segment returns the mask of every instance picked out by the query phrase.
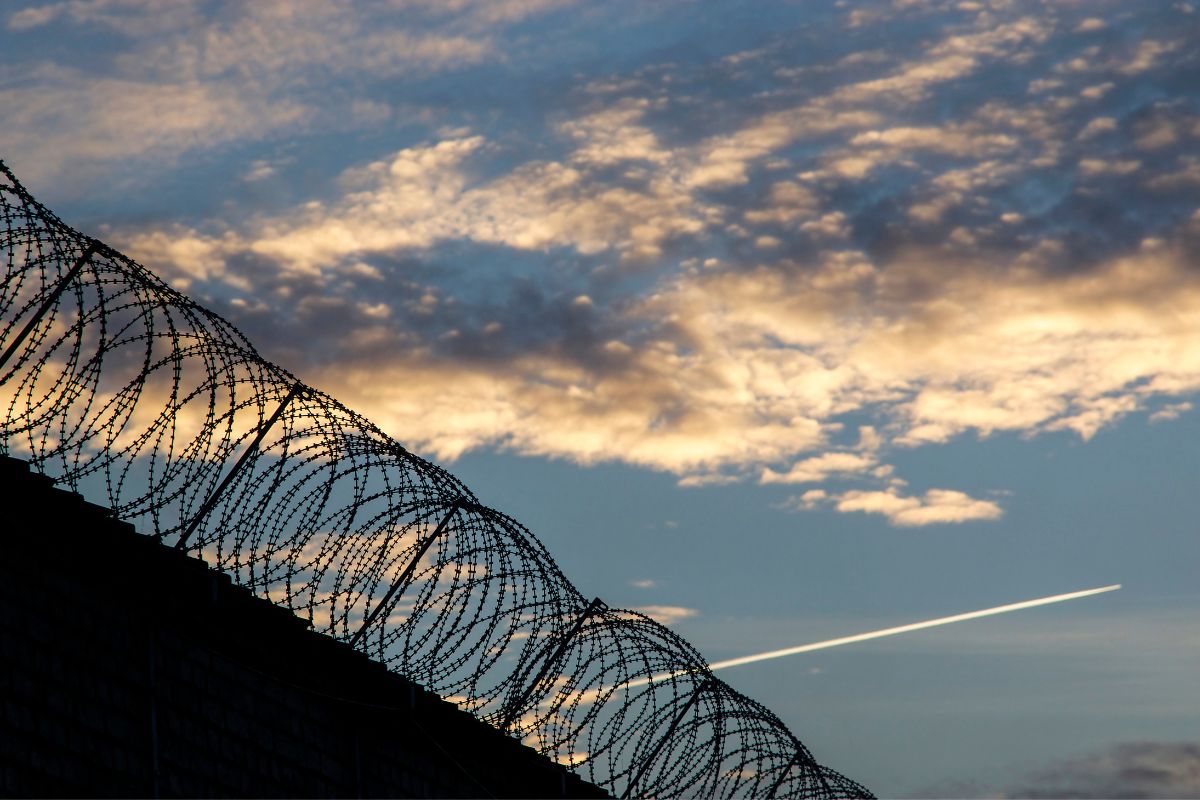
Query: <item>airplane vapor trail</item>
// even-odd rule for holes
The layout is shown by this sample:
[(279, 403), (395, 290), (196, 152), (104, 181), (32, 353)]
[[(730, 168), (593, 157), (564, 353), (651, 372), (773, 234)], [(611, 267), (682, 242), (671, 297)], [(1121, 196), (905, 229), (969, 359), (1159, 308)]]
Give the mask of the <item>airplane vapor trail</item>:
[[(808, 652), (965, 621), (1047, 605), (1114, 591), (1122, 588), (1120, 583), (1097, 588), (1055, 595), (883, 629), (715, 662), (708, 665), (712, 671)], [(628, 690), (687, 674), (686, 669), (629, 680), (618, 685), (603, 686), (570, 693), (570, 702), (580, 705), (596, 702), (600, 696), (615, 689)], [(565, 697), (552, 695), (539, 705), (544, 708), (564, 701)]]
[(828, 648), (975, 619), (1076, 599), (1121, 589), (1120, 583), (1107, 586), (1035, 599), (919, 622), (802, 645), (735, 658), (710, 664), (710, 670), (716, 670)]
[[(1097, 588), (1061, 594), (1030, 600), (868, 632), (720, 661), (709, 664), (709, 669), (713, 671), (823, 649), (975, 619), (1076, 599), (1121, 589), (1120, 583)], [(622, 684), (620, 688), (634, 688), (673, 677), (684, 673), (676, 672), (640, 678)]]

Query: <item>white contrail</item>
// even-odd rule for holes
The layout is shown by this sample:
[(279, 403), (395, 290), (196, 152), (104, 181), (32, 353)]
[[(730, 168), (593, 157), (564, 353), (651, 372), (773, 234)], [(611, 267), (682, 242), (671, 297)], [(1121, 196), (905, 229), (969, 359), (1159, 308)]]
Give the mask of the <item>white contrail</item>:
[[(777, 650), (744, 656), (710, 664), (708, 668), (712, 671), (823, 649), (969, 620), (1071, 600), (1121, 589), (1120, 583), (1098, 588), (1073, 592), (1020, 602), (863, 633)], [(622, 684), (622, 688), (634, 688), (680, 675), (682, 671), (641, 678)]]
[(710, 670), (716, 670), (823, 649), (969, 620), (1071, 600), (1121, 589), (1120, 583), (1098, 588), (1062, 594), (1031, 600), (909, 624), (777, 650), (744, 656), (710, 664)]

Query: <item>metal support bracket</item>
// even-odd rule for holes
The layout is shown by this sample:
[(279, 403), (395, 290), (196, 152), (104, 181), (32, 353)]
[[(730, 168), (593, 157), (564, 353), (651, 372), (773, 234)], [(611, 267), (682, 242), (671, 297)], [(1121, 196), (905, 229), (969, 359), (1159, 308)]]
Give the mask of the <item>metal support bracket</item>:
[(799, 758), (799, 750), (798, 750), (787, 763), (776, 780), (772, 783), (765, 797), (769, 800), (775, 797), (779, 789), (785, 781)]
[(570, 643), (580, 631), (587, 620), (593, 615), (607, 606), (597, 597), (579, 614), (572, 625), (557, 642), (551, 642), (543, 649), (543, 653), (550, 651), (548, 656), (541, 660), (541, 666), (534, 678), (526, 684), (521, 694), (508, 704), (498, 727), (505, 730), (509, 729), (530, 697), (540, 684), (561, 659)]
[[(806, 752), (798, 742), (796, 752), (781, 772), (779, 777), (772, 784), (766, 796), (768, 798), (774, 798), (780, 788), (787, 779), (793, 767), (801, 761), (801, 754)], [(823, 796), (833, 797), (833, 792), (819, 764), (812, 760), (810, 755), (808, 762), (816, 773), (818, 779), (825, 793)]]
[(461, 498), (453, 502), (448, 512), (437, 525), (432, 533), (421, 540), (412, 558), (399, 577), (394, 580), (388, 590), (371, 612), (366, 616), (360, 629), (347, 641), (351, 647), (355, 646), (395, 594), (407, 583), (428, 548), (442, 535), (452, 519), (460, 509), (467, 508), (470, 504)]
[(55, 286), (34, 315), (26, 324), (0, 355), (0, 370), (4, 366), (32, 331), (37, 324), (59, 298), (83, 268), (100, 249), (100, 243), (95, 240), (89, 240), (88, 246), (75, 262), (72, 267)]
[(679, 724), (705, 691), (714, 683), (715, 679), (710, 676), (697, 686), (681, 709), (672, 720), (666, 732), (660, 739), (648, 757), (643, 760), (637, 772), (627, 785), (621, 796), (622, 800), (626, 800), (653, 763), (662, 749), (670, 740)]
[(825, 797), (834, 797), (834, 793), (825, 776), (825, 770), (821, 765), (814, 762), (813, 767), (815, 770), (825, 792)]
[(175, 549), (184, 549), (188, 541), (199, 525), (210, 512), (250, 457), (257, 452), (266, 435), (279, 419), (288, 405), (304, 388), (302, 383), (296, 382), (272, 414), (258, 430), (252, 441), (231, 469), (193, 517), (175, 545)]

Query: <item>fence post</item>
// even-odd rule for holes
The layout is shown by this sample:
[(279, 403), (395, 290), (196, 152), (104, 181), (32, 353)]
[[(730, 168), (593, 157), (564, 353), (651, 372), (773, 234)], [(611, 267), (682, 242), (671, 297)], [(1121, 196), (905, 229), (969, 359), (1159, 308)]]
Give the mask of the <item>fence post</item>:
[(414, 555), (400, 576), (393, 581), (389, 589), (370, 613), (366, 616), (362, 625), (359, 629), (347, 642), (353, 647), (361, 639), (369, 627), (391, 599), (410, 578), (422, 557), (435, 540), (441, 536), (456, 513), (461, 509), (468, 507), (468, 503), (460, 498), (452, 504), (449, 511), (438, 524), (432, 533), (426, 537), (420, 542)]
[(661, 750), (667, 743), (686, 714), (698, 700), (701, 694), (711, 686), (715, 679), (709, 676), (696, 688), (683, 706), (673, 719), (666, 732), (656, 745), (647, 758), (643, 759), (637, 772), (627, 785), (621, 796), (622, 800), (629, 798), (636, 785), (648, 770)]
[[(0, 371), (4, 366), (32, 331), (36, 325), (58, 299), (83, 268), (99, 250), (101, 244), (95, 240), (89, 240), (88, 245), (64, 277), (58, 282), (31, 319), (26, 324), (0, 355)], [(4, 381), (0, 377), (0, 384)]]
[(598, 596), (579, 614), (573, 624), (557, 643), (549, 643), (542, 653), (553, 647), (553, 651), (542, 661), (542, 665), (535, 677), (526, 684), (521, 694), (508, 704), (500, 723), (502, 729), (508, 730), (524, 705), (540, 683), (561, 659), (570, 643), (582, 628), (587, 619), (606, 606)]
[(258, 449), (266, 435), (278, 420), (288, 405), (304, 388), (302, 383), (298, 381), (292, 387), (268, 420), (260, 427), (252, 441), (231, 469), (193, 517), (175, 545), (176, 549), (182, 550), (200, 523), (210, 512), (245, 463)]

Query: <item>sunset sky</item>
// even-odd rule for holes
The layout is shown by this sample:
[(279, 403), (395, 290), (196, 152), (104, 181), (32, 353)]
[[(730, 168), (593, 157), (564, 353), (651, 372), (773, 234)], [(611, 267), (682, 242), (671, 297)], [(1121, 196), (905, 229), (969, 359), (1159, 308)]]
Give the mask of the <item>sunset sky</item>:
[(884, 795), (1200, 793), (1200, 392), (1200, 2), (1169, 0), (606, 0), (319, 0), (81, 0), (11, 3), (0, 5), (0, 159), (63, 220), (118, 247), (239, 326), (264, 354), (369, 417), (402, 443), (460, 476), (482, 500), (526, 523), (585, 594), (659, 617), (714, 660), (1119, 582), (1119, 593), (728, 670), (721, 677), (778, 713), (820, 761)]

